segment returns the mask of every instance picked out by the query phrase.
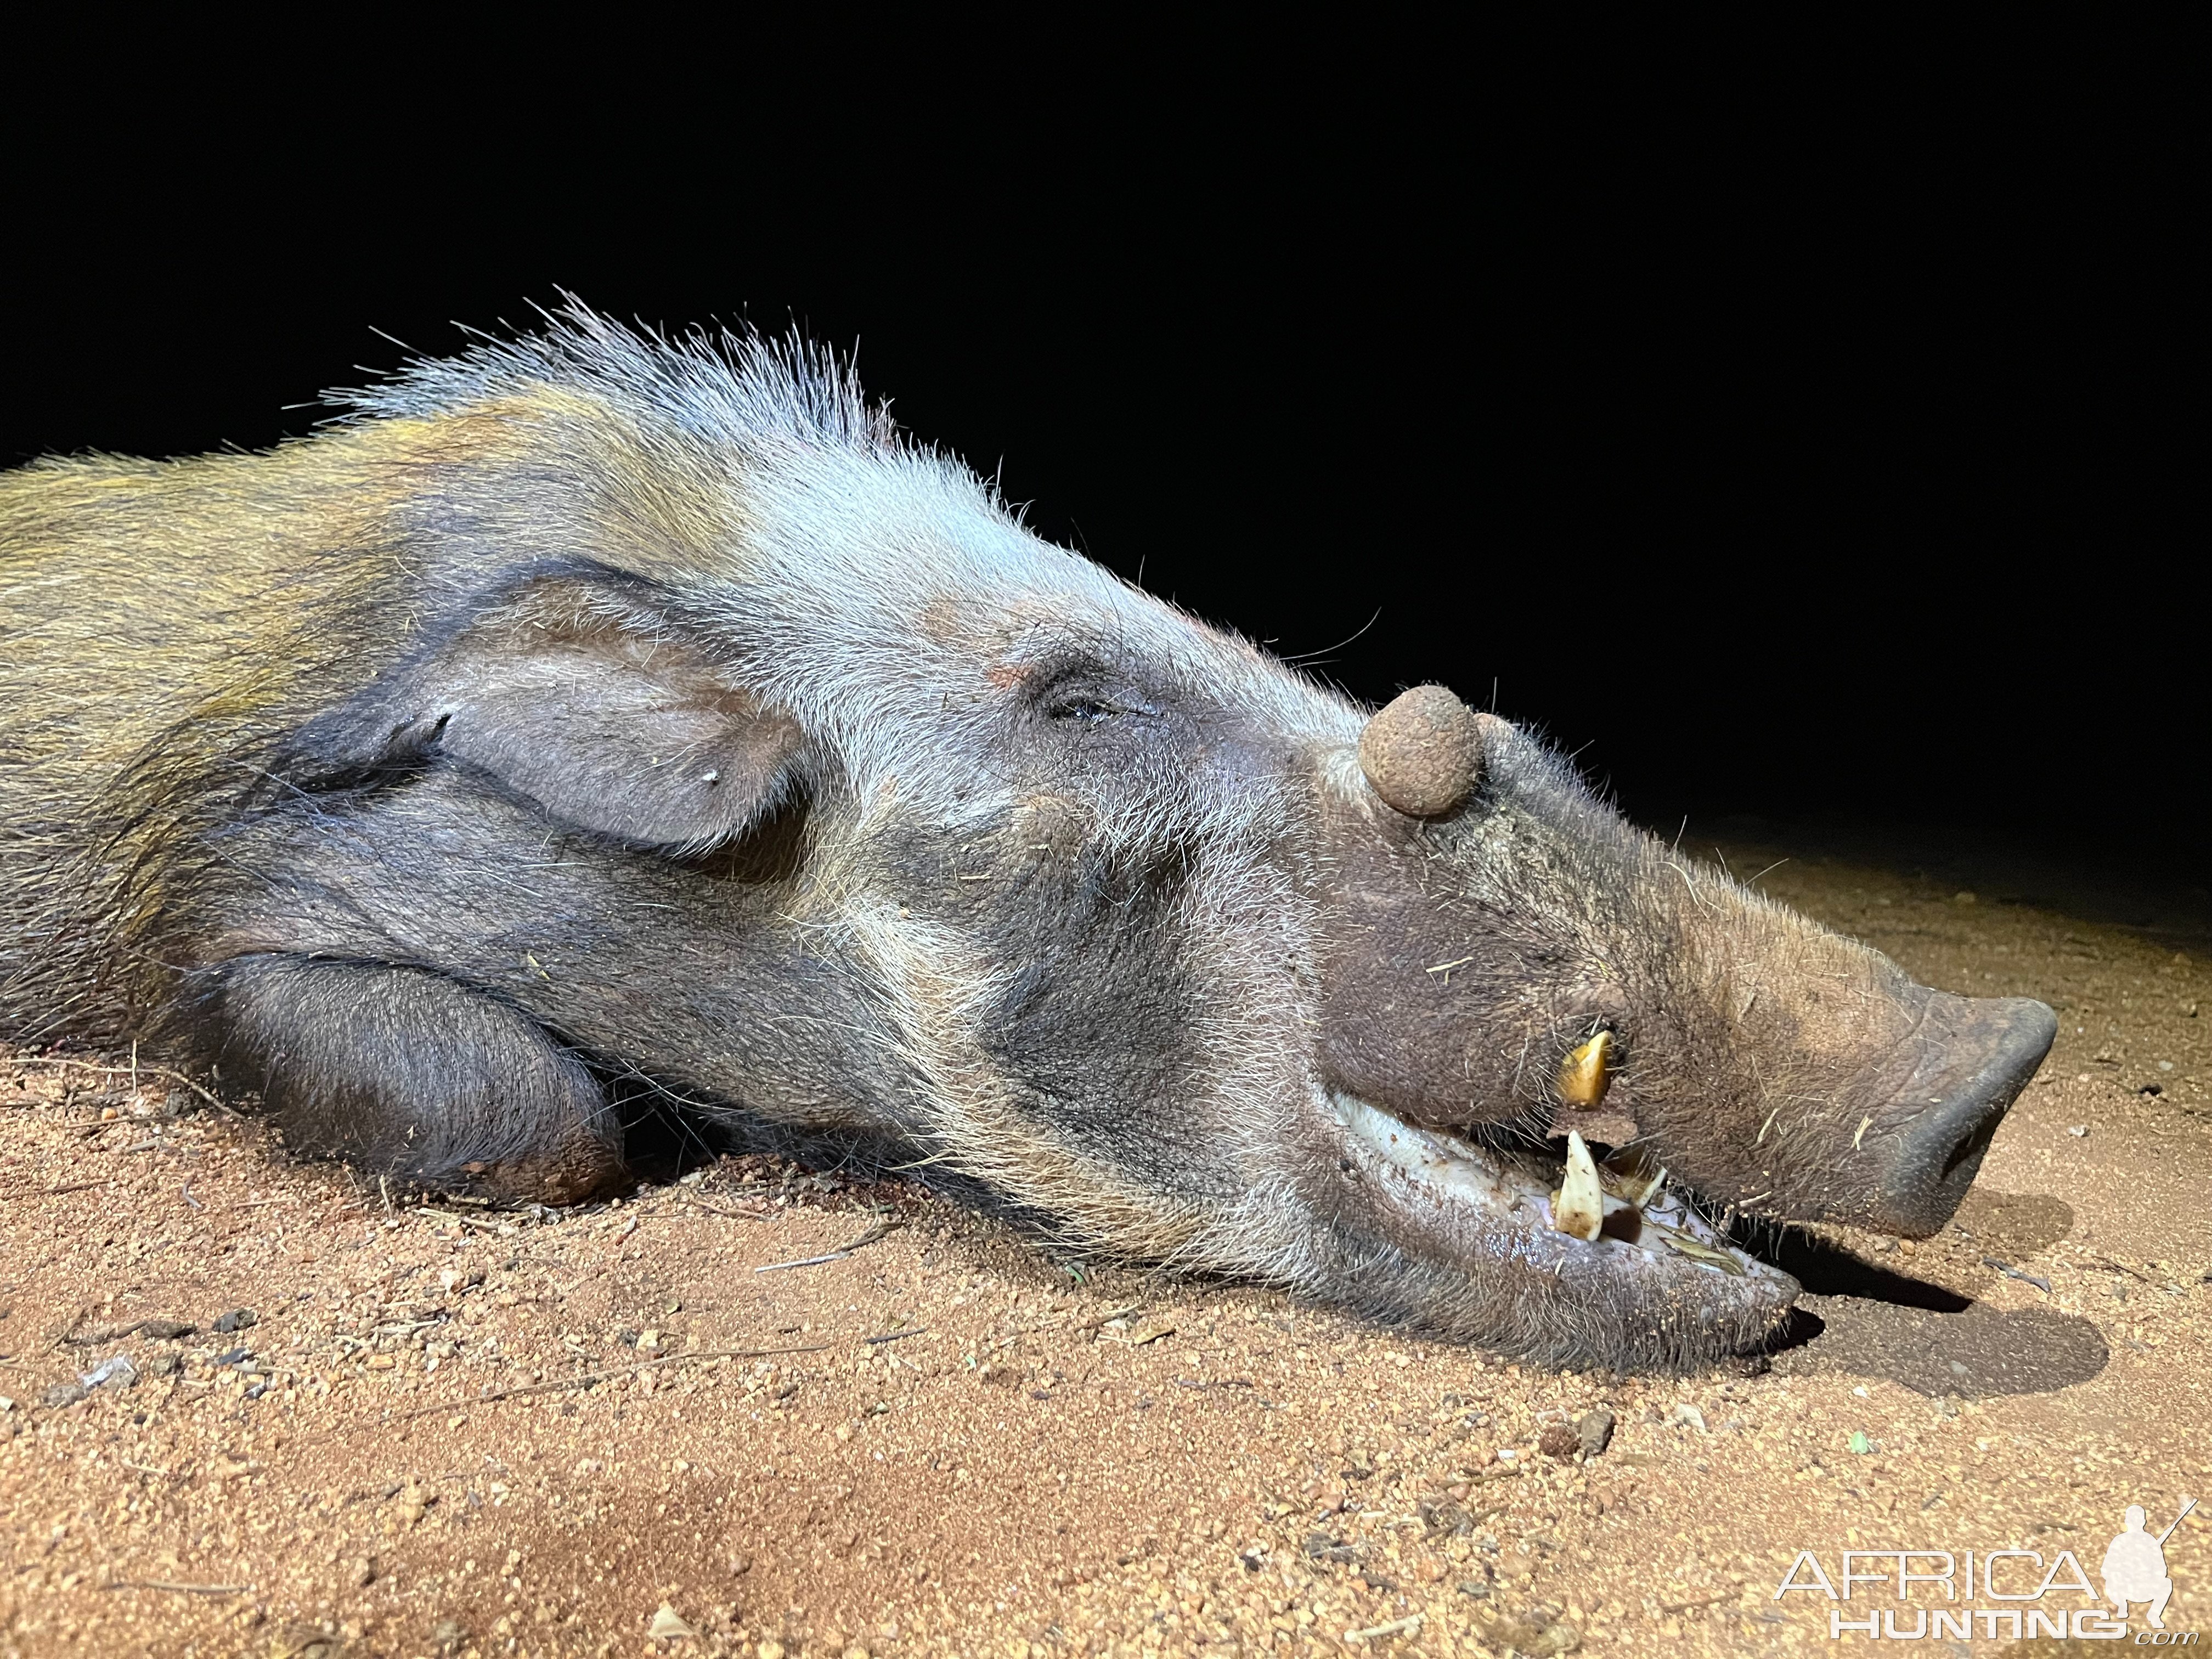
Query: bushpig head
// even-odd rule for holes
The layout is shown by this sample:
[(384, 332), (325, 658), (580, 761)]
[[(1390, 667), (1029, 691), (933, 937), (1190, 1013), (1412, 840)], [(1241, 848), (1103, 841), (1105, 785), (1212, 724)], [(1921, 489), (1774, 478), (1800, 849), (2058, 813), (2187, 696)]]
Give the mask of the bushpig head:
[(1429, 686), (1374, 714), (1026, 532), (966, 470), (901, 441), (827, 366), (750, 342), (669, 346), (580, 316), (549, 336), (419, 368), (370, 395), (360, 425), (258, 462), (299, 474), (322, 446), (397, 492), (351, 537), (367, 570), (343, 616), (369, 633), (303, 677), (232, 809), (196, 832), (202, 877), (171, 903), (185, 965), (172, 1018), (267, 1098), (296, 1144), (423, 1178), (574, 1197), (621, 1174), (611, 1079), (641, 1080), (693, 1113), (877, 1143), (899, 1161), (960, 1176), (1069, 1242), (1153, 1261), (1259, 1279), (1550, 1362), (1678, 1364), (1760, 1344), (1796, 1293), (1793, 1280), (1730, 1245), (1705, 1212), (1847, 1218), (1916, 1235), (1942, 1224), (2054, 1030), (2039, 1004), (1952, 998), (1628, 825), (1529, 736)]

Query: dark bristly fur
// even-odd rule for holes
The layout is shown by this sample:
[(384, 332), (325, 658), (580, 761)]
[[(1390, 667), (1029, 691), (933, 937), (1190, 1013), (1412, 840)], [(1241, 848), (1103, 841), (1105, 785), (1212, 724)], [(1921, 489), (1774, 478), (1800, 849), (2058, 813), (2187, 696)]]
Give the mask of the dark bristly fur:
[(1794, 1291), (1786, 1276), (1563, 1236), (1544, 1226), (1547, 1154), (1491, 1158), (1521, 1199), (1487, 1208), (1409, 1178), (1352, 1127), (1372, 1120), (1541, 1148), (1561, 1054), (1601, 1024), (1623, 1055), (1614, 1098), (1663, 1163), (1717, 1203), (1920, 1226), (1948, 1212), (2020, 1076), (2021, 1008), (1949, 1000), (1630, 828), (1511, 726), (1473, 715), (1480, 782), (1431, 822), (1394, 812), (1364, 783), (1355, 752), (1366, 712), (1031, 535), (957, 463), (903, 441), (825, 356), (750, 337), (645, 337), (574, 308), (543, 334), (410, 368), (312, 441), (167, 464), (87, 456), (0, 477), (0, 1037), (97, 1045), (141, 1038), (258, 1092), (298, 1150), (489, 1194), (574, 1200), (628, 1178), (624, 1098), (779, 1135), (893, 1148), (1094, 1249), (1260, 1278), (1546, 1361), (1678, 1365), (1764, 1340)]

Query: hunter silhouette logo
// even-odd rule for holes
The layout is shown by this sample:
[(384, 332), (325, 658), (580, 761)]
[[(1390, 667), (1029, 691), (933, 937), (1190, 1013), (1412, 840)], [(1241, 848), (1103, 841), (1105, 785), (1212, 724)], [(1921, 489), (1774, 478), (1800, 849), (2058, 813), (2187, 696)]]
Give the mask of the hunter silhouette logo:
[[(2164, 1615), (2173, 1590), (2163, 1547), (2197, 1503), (2185, 1495), (2172, 1522), (2157, 1534), (2148, 1531), (2146, 1509), (2130, 1504), (2101, 1560), (2102, 1601), (2074, 1551), (2063, 1549), (2047, 1561), (2041, 1551), (2014, 1547), (1986, 1550), (1892, 1549), (1844, 1551), (1840, 1572), (1832, 1578), (1816, 1552), (1800, 1551), (1773, 1595), (1778, 1601), (1794, 1591), (1814, 1594), (1829, 1600), (1829, 1636), (1835, 1640), (1851, 1633), (1875, 1640), (2067, 1638), (2106, 1641), (2132, 1636), (2136, 1645), (2195, 1646), (2196, 1632), (2166, 1632)], [(2140, 1608), (2148, 1628), (2134, 1632), (2128, 1622), (2130, 1608)], [(1843, 1604), (1886, 1601), (1893, 1604), (1859, 1607), (1854, 1618)]]
[(2194, 1506), (2197, 1499), (2185, 1497), (2181, 1510), (2164, 1532), (2153, 1538), (2144, 1529), (2147, 1512), (2139, 1505), (2130, 1505), (2124, 1512), (2124, 1530), (2112, 1540), (2103, 1559), (2101, 1574), (2107, 1599), (2114, 1604), (2118, 1619), (2126, 1620), (2130, 1602), (2146, 1603), (2148, 1621), (2154, 1630), (2165, 1629), (2163, 1613), (2173, 1588), (2164, 1562), (2163, 1545)]

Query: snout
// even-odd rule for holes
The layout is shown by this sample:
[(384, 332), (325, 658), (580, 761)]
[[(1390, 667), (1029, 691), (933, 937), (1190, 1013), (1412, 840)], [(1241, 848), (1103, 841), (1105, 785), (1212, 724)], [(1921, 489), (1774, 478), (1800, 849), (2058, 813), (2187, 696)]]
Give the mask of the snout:
[(1901, 1128), (1888, 1139), (1889, 1162), (1878, 1177), (1871, 1220), (1875, 1225), (1906, 1237), (1928, 1237), (1942, 1227), (1962, 1201), (2003, 1115), (2040, 1065), (2057, 1034), (2057, 1017), (2046, 1005), (2027, 998), (1976, 1000), (1946, 998), (1944, 1009), (1931, 1011), (1930, 1024), (1949, 1028), (1930, 1044), (1892, 1110)]

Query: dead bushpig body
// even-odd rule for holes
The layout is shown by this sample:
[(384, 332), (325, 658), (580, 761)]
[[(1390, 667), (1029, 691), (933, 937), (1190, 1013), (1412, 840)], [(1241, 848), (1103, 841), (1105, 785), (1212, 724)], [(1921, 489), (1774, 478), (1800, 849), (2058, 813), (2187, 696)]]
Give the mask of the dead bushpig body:
[[(1950, 999), (1632, 829), (1516, 728), (1422, 687), (1376, 716), (1026, 532), (964, 468), (903, 442), (825, 360), (756, 342), (649, 343), (580, 313), (548, 336), (417, 368), (365, 397), (356, 423), (264, 456), (41, 464), (0, 483), (0, 560), (12, 651), (0, 666), (0, 1031), (20, 1039), (153, 1040), (260, 1092), (294, 1145), (388, 1174), (515, 1195), (578, 1198), (627, 1178), (622, 1097), (642, 1089), (697, 1117), (858, 1139), (923, 1158), (1101, 1250), (1261, 1277), (1540, 1358), (1673, 1364), (1760, 1342), (1795, 1292), (1789, 1279), (1726, 1248), (1678, 1188), (1769, 1215), (1844, 1215), (1915, 1232), (1942, 1224), (2050, 1032), (2040, 1005)], [(1576, 1157), (1533, 1152), (1556, 1127)], [(1584, 1143), (1627, 1150), (1597, 1171)]]

